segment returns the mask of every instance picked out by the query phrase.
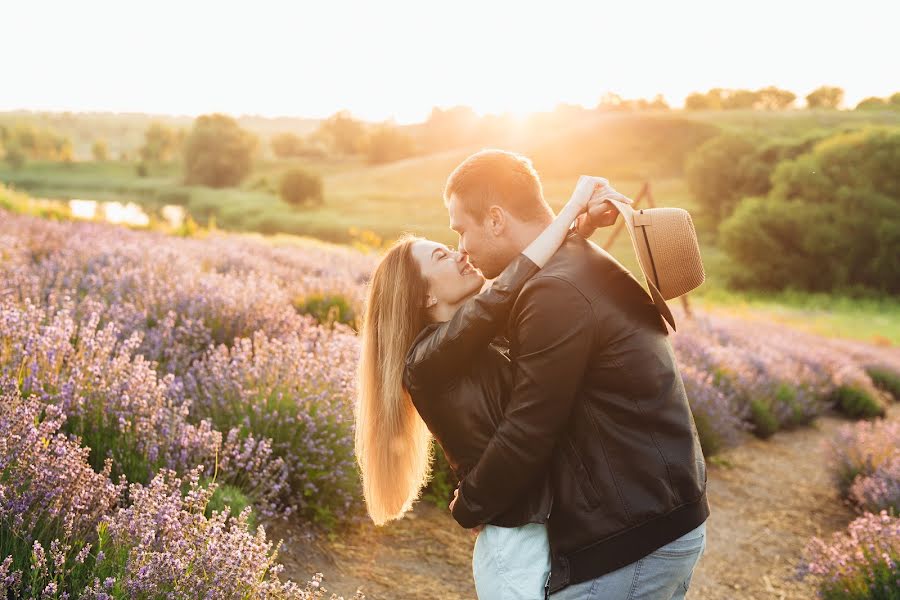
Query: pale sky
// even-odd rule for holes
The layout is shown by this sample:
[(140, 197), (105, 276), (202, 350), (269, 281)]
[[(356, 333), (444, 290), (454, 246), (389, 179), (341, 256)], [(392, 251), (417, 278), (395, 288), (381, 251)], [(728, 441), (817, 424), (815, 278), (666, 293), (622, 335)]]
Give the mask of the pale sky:
[(344, 108), (367, 120), (393, 119), (402, 123), (424, 120), (433, 106), (469, 105), (481, 113), (548, 111), (562, 101), (593, 107), (609, 90), (629, 98), (663, 94), (672, 106), (680, 106), (688, 93), (716, 87), (760, 88), (771, 84), (792, 90), (801, 98), (821, 84), (843, 86), (850, 107), (867, 95), (884, 96), (900, 90), (900, 0), (658, 1), (427, 1), (255, 0), (251, 2), (207, 1), (0, 0), (3, 49), (0, 59), (0, 109), (133, 111), (193, 115), (209, 112), (324, 117)]

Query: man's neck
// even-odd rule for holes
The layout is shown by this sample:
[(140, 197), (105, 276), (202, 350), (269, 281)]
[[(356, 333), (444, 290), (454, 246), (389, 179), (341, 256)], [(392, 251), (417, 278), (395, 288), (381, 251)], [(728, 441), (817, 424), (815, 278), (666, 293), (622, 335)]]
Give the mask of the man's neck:
[(536, 221), (521, 224), (514, 233), (514, 243), (517, 253), (521, 253), (529, 245), (552, 223), (552, 218), (548, 218), (545, 222)]

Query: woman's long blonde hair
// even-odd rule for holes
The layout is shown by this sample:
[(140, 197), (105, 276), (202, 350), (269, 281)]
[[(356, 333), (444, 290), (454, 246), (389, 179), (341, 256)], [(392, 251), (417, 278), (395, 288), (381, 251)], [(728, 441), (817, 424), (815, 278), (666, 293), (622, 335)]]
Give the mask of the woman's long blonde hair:
[(361, 330), (361, 354), (359, 366), (356, 407), (355, 454), (361, 470), (364, 495), (369, 515), (377, 526), (400, 517), (411, 507), (430, 475), (431, 451), (431, 435), (415, 408), (402, 382), (406, 354), (417, 336), (428, 322), (425, 304), (428, 285), (412, 253), (412, 245), (421, 238), (404, 236), (391, 247), (374, 272), (368, 290), (366, 308)]

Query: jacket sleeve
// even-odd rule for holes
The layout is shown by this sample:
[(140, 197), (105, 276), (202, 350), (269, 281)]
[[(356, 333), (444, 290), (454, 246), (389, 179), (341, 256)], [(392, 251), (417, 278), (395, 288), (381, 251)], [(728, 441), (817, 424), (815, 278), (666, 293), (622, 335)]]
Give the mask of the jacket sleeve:
[(523, 286), (540, 268), (525, 255), (519, 255), (509, 264), (488, 289), (467, 300), (450, 320), (427, 330), (416, 340), (407, 354), (404, 373), (404, 383), (409, 389), (444, 385), (460, 372), (479, 348), (486, 347), (505, 324)]
[(522, 291), (512, 325), (519, 340), (513, 360), (513, 386), (503, 419), (476, 466), (466, 475), (459, 488), (459, 495), (453, 509), (453, 516), (462, 527), (470, 528), (490, 521), (514, 503), (533, 481), (546, 473), (555, 447), (568, 422), (596, 335), (596, 326), (590, 302), (570, 283), (557, 277), (537, 277)]

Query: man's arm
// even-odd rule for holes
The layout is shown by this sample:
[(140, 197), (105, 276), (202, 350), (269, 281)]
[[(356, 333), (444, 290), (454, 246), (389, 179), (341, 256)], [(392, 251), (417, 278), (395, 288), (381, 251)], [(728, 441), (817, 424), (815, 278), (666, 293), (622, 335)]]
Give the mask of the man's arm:
[(504, 417), (478, 463), (461, 482), (458, 497), (452, 508), (453, 516), (463, 527), (470, 528), (489, 521), (509, 507), (534, 480), (546, 472), (555, 446), (569, 419), (596, 334), (596, 326), (589, 301), (570, 283), (553, 276), (534, 278), (520, 295), (513, 323), (519, 338), (514, 364), (513, 386)]

